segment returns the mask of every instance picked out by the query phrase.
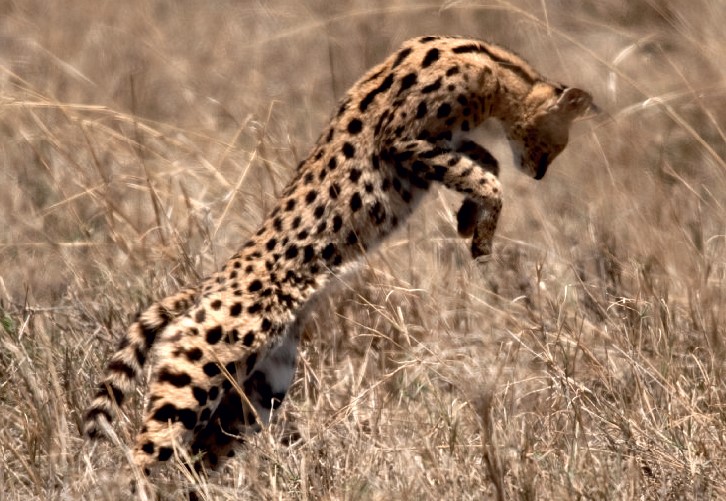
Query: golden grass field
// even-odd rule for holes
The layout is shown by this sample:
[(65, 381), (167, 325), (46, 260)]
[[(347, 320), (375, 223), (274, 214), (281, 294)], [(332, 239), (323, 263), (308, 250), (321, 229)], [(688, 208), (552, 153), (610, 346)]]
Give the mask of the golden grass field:
[[(82, 414), (116, 341), (139, 308), (218, 269), (256, 227), (351, 83), (408, 37), (425, 34), (455, 34), (489, 39), (517, 51), (548, 77), (592, 91), (603, 115), (575, 125), (568, 148), (539, 183), (516, 172), (495, 128), (477, 137), (501, 158), (506, 199), (492, 261), (477, 266), (454, 228), (460, 195), (436, 188), (406, 226), (380, 248), (309, 320), (297, 380), (276, 421), (210, 479), (190, 477), (177, 460), (154, 476), (159, 499), (180, 499), (191, 485), (203, 499), (404, 499), (714, 499), (726, 497), (726, 12), (720, 0), (537, 0), (418, 2), (414, 1), (96, 1), (0, 0), (0, 499), (133, 500), (129, 453), (141, 417), (144, 384), (115, 427), (120, 443), (85, 444), (79, 432)], [(301, 439), (285, 446), (289, 433)]]

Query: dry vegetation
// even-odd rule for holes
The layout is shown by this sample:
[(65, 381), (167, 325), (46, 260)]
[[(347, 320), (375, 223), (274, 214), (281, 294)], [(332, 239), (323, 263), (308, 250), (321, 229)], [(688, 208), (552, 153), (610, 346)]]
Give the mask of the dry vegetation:
[[(127, 448), (139, 423), (143, 387), (117, 427), (121, 446), (85, 444), (79, 434), (80, 416), (112, 347), (138, 308), (218, 268), (255, 228), (349, 84), (410, 35), (447, 33), (489, 38), (519, 51), (547, 75), (592, 91), (605, 116), (576, 126), (570, 146), (539, 184), (508, 169), (509, 153), (499, 148), (507, 197), (493, 260), (481, 268), (470, 261), (466, 244), (455, 236), (453, 212), (460, 197), (443, 189), (433, 194), (408, 225), (378, 251), (310, 320), (298, 377), (280, 420), (210, 480), (190, 478), (172, 465), (157, 476), (161, 499), (175, 499), (192, 483), (206, 499), (702, 499), (726, 497), (726, 386), (724, 375), (726, 320), (726, 14), (718, 1), (638, 0), (543, 0), (419, 2), (412, 1), (84, 1), (0, 0), (0, 499), (115, 499), (132, 497)], [(288, 447), (280, 439), (292, 425), (302, 438)]]

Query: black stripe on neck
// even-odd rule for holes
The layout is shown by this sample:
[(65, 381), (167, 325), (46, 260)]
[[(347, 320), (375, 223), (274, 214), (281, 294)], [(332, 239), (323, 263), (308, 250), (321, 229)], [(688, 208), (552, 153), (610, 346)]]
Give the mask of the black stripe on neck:
[(455, 47), (451, 50), (456, 54), (461, 54), (475, 52), (485, 54), (495, 62), (519, 76), (519, 77), (530, 85), (533, 85), (542, 80), (533, 77), (523, 68), (510, 60), (504, 59), (494, 54), (485, 46), (479, 43), (471, 43)]

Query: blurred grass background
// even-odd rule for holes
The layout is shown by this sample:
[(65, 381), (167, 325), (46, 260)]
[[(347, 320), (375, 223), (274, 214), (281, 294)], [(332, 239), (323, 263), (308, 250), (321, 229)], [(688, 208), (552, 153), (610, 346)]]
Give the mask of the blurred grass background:
[[(219, 268), (256, 227), (352, 82), (409, 37), (424, 34), (454, 34), (488, 39), (517, 51), (548, 77), (589, 90), (605, 113), (599, 119), (575, 125), (570, 145), (541, 183), (510, 170), (511, 156), (492, 127), (478, 137), (501, 158), (506, 200), (492, 262), (481, 268), (470, 261), (467, 244), (454, 234), (459, 195), (436, 189), (406, 226), (380, 248), (310, 319), (296, 383), (275, 424), (210, 480), (193, 478), (172, 464), (156, 477), (160, 499), (177, 499), (191, 485), (206, 499), (714, 499), (726, 496), (724, 341), (726, 321), (726, 13), (720, 1), (635, 0), (387, 1), (94, 1), (0, 0), (0, 499), (134, 499), (126, 463), (143, 404), (143, 385), (116, 427), (122, 445), (85, 445), (79, 433), (82, 411), (115, 343), (138, 308)], [(284, 446), (291, 427), (302, 439)]]

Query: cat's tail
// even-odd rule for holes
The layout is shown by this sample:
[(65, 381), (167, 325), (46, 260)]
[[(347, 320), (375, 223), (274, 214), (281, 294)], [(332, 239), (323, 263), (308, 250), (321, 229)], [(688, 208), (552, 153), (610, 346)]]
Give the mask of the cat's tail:
[(85, 413), (83, 431), (85, 436), (94, 439), (104, 437), (104, 425), (110, 425), (116, 412), (141, 376), (144, 364), (157, 337), (170, 323), (187, 311), (195, 302), (198, 292), (196, 288), (188, 288), (153, 304), (140, 314), (121, 339), (117, 349), (106, 366), (104, 376), (98, 387), (94, 398)]

